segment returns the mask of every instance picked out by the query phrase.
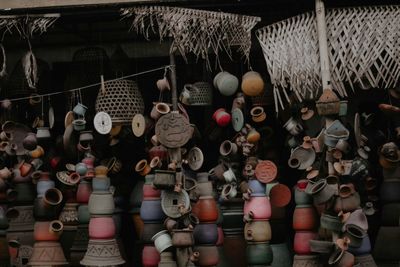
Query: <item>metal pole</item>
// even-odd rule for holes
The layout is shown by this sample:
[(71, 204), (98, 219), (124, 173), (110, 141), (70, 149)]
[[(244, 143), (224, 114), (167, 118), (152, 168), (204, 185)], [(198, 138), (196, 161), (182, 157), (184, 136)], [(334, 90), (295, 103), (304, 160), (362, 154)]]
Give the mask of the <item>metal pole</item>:
[(170, 56), (170, 64), (171, 66), (170, 71), (171, 89), (172, 100), (173, 110), (176, 111), (178, 110), (178, 106), (177, 87), (176, 73), (175, 58), (174, 53), (175, 49), (171, 49)]
[(327, 34), (326, 23), (325, 12), (325, 8), (323, 0), (315, 0), (316, 15), (317, 23), (317, 28), (319, 44), (320, 60), (321, 64), (321, 68), (322, 86), (323, 90), (332, 89), (331, 82), (330, 70), (329, 61), (328, 51)]

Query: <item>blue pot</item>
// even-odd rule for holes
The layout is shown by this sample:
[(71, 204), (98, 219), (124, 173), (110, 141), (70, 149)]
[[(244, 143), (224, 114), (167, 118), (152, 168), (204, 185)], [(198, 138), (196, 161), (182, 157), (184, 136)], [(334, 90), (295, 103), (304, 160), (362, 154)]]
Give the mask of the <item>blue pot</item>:
[(195, 226), (193, 234), (194, 236), (195, 242), (196, 244), (207, 245), (215, 245), (217, 241), (218, 237), (217, 225), (214, 223), (210, 223), (208, 224), (199, 224)]
[(161, 199), (146, 199), (142, 201), (142, 203), (140, 211), (140, 215), (143, 221), (145, 222), (152, 221), (150, 222), (159, 221), (163, 221), (166, 217), (166, 216), (163, 211), (161, 205)]
[(348, 251), (349, 252), (356, 256), (361, 255), (369, 254), (371, 251), (371, 245), (370, 240), (368, 235), (366, 235), (363, 239), (361, 243), (360, 247), (355, 247), (350, 245), (352, 244), (349, 244)]
[(108, 191), (110, 187), (110, 178), (106, 177), (98, 178), (99, 177), (94, 177), (92, 180), (92, 187), (93, 191)]
[(51, 180), (40, 180), (40, 178), (36, 185), (37, 195), (39, 197), (43, 197), (45, 193), (48, 189), (56, 187), (55, 186), (55, 182)]
[(259, 180), (255, 179), (250, 179), (248, 182), (249, 190), (250, 188), (252, 192), (252, 196), (254, 194), (265, 194), (266, 192), (266, 186), (265, 184), (260, 182)]

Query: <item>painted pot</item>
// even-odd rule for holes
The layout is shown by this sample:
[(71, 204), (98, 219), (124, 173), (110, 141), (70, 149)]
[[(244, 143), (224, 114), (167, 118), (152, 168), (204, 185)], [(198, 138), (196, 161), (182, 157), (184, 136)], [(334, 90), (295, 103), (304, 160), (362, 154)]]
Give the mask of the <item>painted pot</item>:
[(270, 224), (268, 220), (254, 220), (254, 221), (246, 223), (244, 229), (244, 237), (247, 241), (258, 242), (263, 242), (271, 240), (271, 228)]
[(268, 197), (262, 196), (255, 196), (251, 195), (253, 196), (247, 201), (245, 201), (244, 206), (244, 215), (245, 217), (249, 217), (249, 219), (256, 220), (260, 220), (269, 219), (271, 216), (271, 206)]
[(161, 253), (172, 247), (172, 240), (167, 230), (164, 230), (159, 232), (152, 237), (152, 239), (154, 242), (154, 244), (158, 252)]
[(338, 249), (336, 249), (331, 255), (329, 258), (328, 263), (337, 267), (352, 267), (354, 264), (355, 260), (354, 255), (344, 250)]
[(197, 216), (200, 221), (203, 222), (215, 222), (218, 218), (218, 212), (216, 203), (213, 197), (211, 196), (203, 196), (199, 198), (199, 199), (196, 203), (192, 208), (192, 213)]
[(63, 197), (62, 193), (59, 189), (55, 188), (51, 188), (45, 191), (47, 192), (44, 193), (43, 200), (45, 204), (45, 205), (52, 206), (59, 206), (61, 203), (63, 199)]
[(194, 243), (193, 230), (189, 229), (174, 229), (172, 232), (172, 245), (175, 247), (186, 247), (186, 248), (191, 246), (195, 244)]
[(355, 247), (350, 243), (347, 251), (351, 253), (356, 256), (368, 254), (371, 252), (371, 243), (368, 234), (366, 234), (363, 238), (361, 243), (359, 247)]
[(88, 224), (90, 219), (90, 216), (89, 209), (88, 205), (82, 204), (83, 205), (79, 205), (78, 210), (78, 220), (80, 224)]
[(338, 216), (331, 215), (326, 213), (322, 213), (320, 219), (320, 225), (321, 227), (331, 231), (340, 232), (342, 228), (343, 224), (341, 220)]
[(231, 119), (231, 115), (223, 108), (219, 108), (221, 109), (216, 110), (213, 115), (212, 117), (215, 122), (219, 125), (217, 126), (224, 127), (226, 126), (230, 123)]
[(94, 217), (90, 218), (89, 226), (88, 231), (89, 229), (89, 237), (93, 239), (111, 239), (115, 237), (116, 229), (114, 221), (112, 217), (110, 215), (109, 217), (105, 216), (106, 217)]
[(273, 253), (273, 260), (270, 266), (273, 267), (292, 267), (292, 256), (286, 243), (282, 243), (278, 244), (271, 244), (271, 248)]
[(209, 245), (215, 245), (218, 239), (218, 234), (217, 225), (214, 223), (201, 223), (195, 226), (193, 234), (196, 244)]
[(248, 186), (252, 193), (257, 194), (262, 194), (266, 192), (266, 187), (264, 183), (262, 183), (257, 179), (250, 179), (248, 182)]
[(48, 189), (56, 187), (55, 186), (55, 182), (53, 180), (40, 178), (39, 179), (36, 186), (37, 194), (38, 197), (44, 196), (45, 193)]
[(273, 258), (273, 254), (272, 249), (269, 243), (270, 242), (248, 242), (247, 245), (246, 252), (248, 265), (252, 266), (255, 265), (263, 265), (263, 266), (272, 264)]
[(78, 203), (88, 203), (89, 201), (90, 196), (93, 190), (92, 189), (92, 184), (89, 182), (85, 180), (81, 180), (78, 186), (76, 195), (76, 199)]
[(53, 220), (55, 221), (36, 221), (34, 227), (34, 237), (35, 241), (57, 241), (59, 240), (62, 233), (64, 227), (62, 222), (58, 220)]
[(162, 221), (164, 220), (166, 216), (163, 211), (161, 205), (161, 199), (159, 198), (155, 198), (151, 199), (146, 199), (142, 201), (142, 204), (140, 210), (140, 215), (142, 219), (144, 222), (149, 221)]
[(354, 224), (347, 224), (345, 227), (346, 230), (344, 235), (350, 239), (350, 244), (355, 248), (359, 248), (361, 245), (363, 241), (363, 240), (367, 234), (365, 230), (358, 226)]
[(315, 209), (312, 205), (297, 205), (294, 211), (293, 218), (293, 229), (297, 231), (302, 230), (312, 230), (317, 228), (319, 223), (317, 213)]
[(143, 267), (157, 267), (160, 260), (160, 254), (154, 246), (149, 246), (147, 245), (143, 247), (142, 256), (142, 263)]
[(318, 233), (317, 232), (309, 231), (298, 231), (295, 233), (294, 240), (294, 248), (293, 248), (296, 254), (304, 255), (305, 254), (310, 254), (311, 250), (309, 242), (310, 240), (317, 239), (318, 235)]
[(195, 246), (193, 250), (194, 251), (199, 252), (199, 256), (196, 265), (204, 267), (210, 267), (215, 266), (217, 265), (219, 261), (219, 257), (218, 250), (216, 246)]
[(95, 191), (108, 191), (110, 187), (111, 182), (109, 177), (103, 177), (95, 176), (92, 180), (92, 190)]
[(294, 190), (294, 195), (295, 203), (298, 205), (303, 205), (312, 204), (313, 202), (312, 196), (307, 193), (306, 192), (305, 190), (307, 186), (308, 182), (308, 180), (304, 179), (298, 181), (296, 186)]
[(88, 204), (89, 208), (89, 211), (91, 215), (112, 215), (114, 211), (115, 207), (113, 196), (111, 193), (107, 192), (103, 192), (97, 191), (98, 192), (93, 192), (90, 196)]
[(259, 96), (264, 90), (264, 82), (261, 76), (258, 72), (252, 71), (248, 71), (250, 72), (245, 73), (242, 78), (241, 88), (244, 94), (248, 96)]
[(166, 229), (164, 227), (162, 223), (156, 222), (152, 222), (150, 223), (145, 223), (143, 226), (143, 228), (140, 234), (141, 236), (141, 241), (146, 244), (153, 244), (152, 237), (159, 232)]

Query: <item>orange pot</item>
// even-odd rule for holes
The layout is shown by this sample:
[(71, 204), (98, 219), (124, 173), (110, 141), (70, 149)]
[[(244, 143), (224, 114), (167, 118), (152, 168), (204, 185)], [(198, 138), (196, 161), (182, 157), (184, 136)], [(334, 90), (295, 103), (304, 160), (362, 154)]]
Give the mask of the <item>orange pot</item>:
[(217, 220), (218, 216), (218, 212), (215, 200), (212, 196), (203, 196), (199, 198), (199, 199), (193, 207), (192, 212), (193, 214), (197, 216), (201, 223), (202, 222), (213, 222)]

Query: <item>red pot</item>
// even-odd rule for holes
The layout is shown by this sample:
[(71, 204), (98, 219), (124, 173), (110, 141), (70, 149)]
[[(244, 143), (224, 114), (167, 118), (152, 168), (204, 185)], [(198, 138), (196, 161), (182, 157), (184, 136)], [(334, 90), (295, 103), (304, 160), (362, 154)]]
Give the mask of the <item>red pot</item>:
[(251, 196), (251, 198), (244, 203), (244, 215), (251, 218), (251, 219), (260, 220), (270, 219), (271, 215), (271, 207), (269, 199), (265, 195), (263, 196)]
[(193, 207), (192, 209), (192, 213), (197, 216), (200, 222), (214, 222), (217, 220), (218, 216), (218, 212), (216, 203), (213, 197), (211, 196), (203, 196), (199, 198), (199, 199)]
[(114, 221), (112, 217), (111, 216), (109, 217), (94, 217), (90, 218), (89, 225), (89, 237), (93, 239), (111, 239), (115, 237), (116, 229)]
[(315, 209), (312, 205), (297, 205), (294, 211), (293, 218), (293, 229), (297, 231), (306, 230), (312, 230), (317, 228), (318, 226), (319, 218)]
[(145, 267), (157, 267), (160, 260), (160, 255), (156, 248), (153, 246), (144, 246), (142, 253), (142, 266)]
[(54, 221), (39, 221), (35, 222), (34, 227), (34, 239), (37, 241), (58, 241), (62, 232), (63, 232), (63, 225), (61, 221), (56, 220)]
[(317, 232), (307, 231), (299, 231), (295, 233), (294, 242), (294, 250), (296, 254), (304, 255), (305, 254), (311, 254), (311, 251), (309, 243), (310, 240), (319, 238), (318, 237), (318, 233)]
[(230, 123), (231, 119), (231, 115), (228, 113), (227, 113), (225, 109), (221, 108), (217, 110), (216, 110), (213, 115), (212, 118), (216, 121), (218, 125), (222, 127), (226, 126)]
[(76, 199), (78, 203), (88, 203), (90, 196), (92, 192), (92, 188), (91, 183), (84, 180), (80, 180), (82, 181), (79, 183), (76, 195)]

